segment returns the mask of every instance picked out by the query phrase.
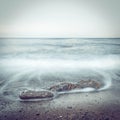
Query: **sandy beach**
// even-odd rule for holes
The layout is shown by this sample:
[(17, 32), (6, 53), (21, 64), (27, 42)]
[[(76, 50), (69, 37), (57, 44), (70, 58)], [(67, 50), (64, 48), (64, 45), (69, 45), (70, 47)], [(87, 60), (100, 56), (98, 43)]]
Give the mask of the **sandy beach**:
[[(120, 53), (120, 39), (52, 39), (8, 39), (1, 39), (0, 42), (1, 46), (0, 57), (0, 120), (120, 120)], [(35, 101), (29, 100), (34, 98)]]
[(11, 101), (7, 99), (1, 97), (0, 100), (0, 120), (119, 120), (120, 118), (120, 93), (119, 95), (120, 89), (116, 86), (118, 85), (119, 86), (120, 83), (118, 83), (115, 87), (113, 86), (109, 89), (105, 91), (96, 92), (84, 93), (79, 93), (65, 94), (61, 95), (58, 97), (50, 100), (38, 101)]
[(0, 120), (120, 120), (120, 0), (0, 0)]

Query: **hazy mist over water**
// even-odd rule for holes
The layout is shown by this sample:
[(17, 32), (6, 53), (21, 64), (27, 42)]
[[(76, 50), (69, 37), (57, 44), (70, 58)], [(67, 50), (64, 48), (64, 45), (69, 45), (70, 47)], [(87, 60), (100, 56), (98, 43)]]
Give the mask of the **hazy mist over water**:
[(102, 90), (110, 89), (114, 80), (120, 80), (120, 39), (76, 39), (78, 38), (72, 39), (55, 39), (49, 39), (0, 39), (0, 88), (1, 94), (11, 99), (17, 99), (19, 92), (26, 89), (39, 90), (45, 89), (53, 85), (57, 84), (61, 82), (77, 82), (83, 79), (87, 80), (91, 79), (95, 79), (104, 82), (105, 86), (99, 89)]

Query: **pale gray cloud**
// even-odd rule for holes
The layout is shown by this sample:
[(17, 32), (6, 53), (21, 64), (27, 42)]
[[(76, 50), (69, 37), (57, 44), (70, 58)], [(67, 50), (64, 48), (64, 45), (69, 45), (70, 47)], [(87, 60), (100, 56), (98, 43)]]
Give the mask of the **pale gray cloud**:
[(0, 36), (3, 37), (56, 37), (120, 37), (120, 12), (119, 14), (120, 8), (120, 0), (0, 0)]

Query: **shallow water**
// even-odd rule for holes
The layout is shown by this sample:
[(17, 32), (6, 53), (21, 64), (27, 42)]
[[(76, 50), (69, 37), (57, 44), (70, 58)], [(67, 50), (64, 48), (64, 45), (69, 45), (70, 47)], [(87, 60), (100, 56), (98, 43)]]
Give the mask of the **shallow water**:
[[(120, 80), (120, 39), (0, 39), (0, 87), (1, 95), (10, 99), (17, 100), (20, 92), (27, 89), (34, 90), (43, 90), (48, 88), (61, 82), (78, 82), (81, 80), (85, 80), (94, 79), (99, 81), (104, 82), (104, 86), (98, 90), (107, 90), (112, 88), (113, 80)], [(84, 90), (75, 90), (72, 92), (88, 92), (92, 89), (86, 89)]]

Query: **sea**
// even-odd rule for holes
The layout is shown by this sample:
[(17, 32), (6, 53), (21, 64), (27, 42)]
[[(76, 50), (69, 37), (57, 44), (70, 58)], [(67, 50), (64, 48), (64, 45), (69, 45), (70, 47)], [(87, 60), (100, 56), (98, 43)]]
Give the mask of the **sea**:
[[(21, 91), (28, 90), (43, 90), (48, 88), (51, 86), (56, 85), (62, 82), (78, 82), (81, 80), (87, 80), (94, 79), (99, 81), (104, 82), (104, 86), (99, 89), (99, 91), (109, 90), (113, 88), (117, 82), (120, 83), (120, 38), (1, 38), (0, 41), (0, 96), (13, 100), (19, 100), (19, 95)], [(86, 89), (84, 90), (77, 90), (72, 92), (90, 92), (91, 89)], [(115, 86), (119, 88), (120, 86), (117, 85)]]

